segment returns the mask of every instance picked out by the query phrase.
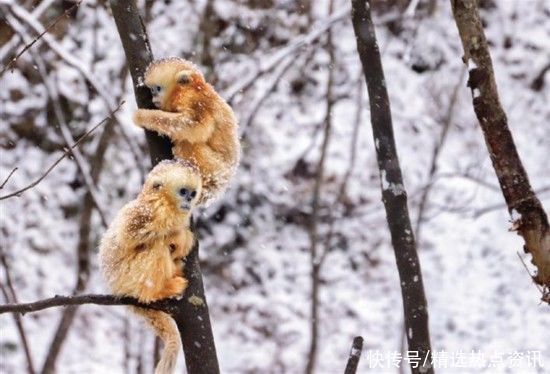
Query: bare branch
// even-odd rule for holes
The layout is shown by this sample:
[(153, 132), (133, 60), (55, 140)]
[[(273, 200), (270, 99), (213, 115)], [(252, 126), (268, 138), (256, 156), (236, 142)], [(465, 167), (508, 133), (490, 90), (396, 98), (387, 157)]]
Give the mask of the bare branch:
[[(320, 272), (322, 265), (321, 258), (325, 257), (319, 255), (318, 246), (319, 243), (317, 222), (319, 213), (321, 188), (323, 183), (325, 163), (327, 155), (328, 146), (331, 140), (332, 126), (332, 113), (334, 102), (334, 94), (333, 90), (334, 82), (334, 71), (335, 55), (332, 34), (332, 30), (328, 30), (326, 49), (328, 53), (330, 62), (328, 68), (326, 99), (326, 107), (323, 136), (313, 189), (312, 204), (312, 210), (307, 231), (310, 243), (311, 287), (310, 335), (310, 344), (305, 372), (307, 374), (312, 374), (315, 369), (317, 353), (319, 322), (319, 304)], [(329, 15), (333, 13), (334, 0), (329, 1)]]
[(409, 350), (416, 351), (421, 359), (417, 366), (411, 364), (412, 373), (434, 373), (431, 363), (431, 347), (428, 320), (427, 304), (423, 284), (421, 270), (407, 205), (407, 197), (397, 152), (393, 130), (390, 105), (380, 54), (371, 13), (371, 1), (352, 0), (352, 21), (357, 43), (357, 47), (367, 85), (373, 133), (381, 182), (382, 196), (392, 240), (400, 282)]
[(265, 90), (261, 94), (256, 97), (252, 103), (246, 106), (251, 108), (248, 112), (244, 119), (241, 123), (239, 131), (242, 137), (246, 137), (248, 128), (250, 127), (257, 113), (261, 107), (265, 100), (274, 89), (280, 81), (281, 77), (284, 75), (297, 59), (298, 56), (293, 56), (282, 62), (278, 67), (270, 81), (266, 85)]
[(308, 44), (312, 43), (321, 37), (335, 24), (348, 19), (349, 12), (349, 8), (346, 7), (336, 12), (323, 21), (319, 22), (319, 26), (314, 28), (310, 33), (303, 36), (298, 37), (287, 45), (278, 50), (270, 58), (263, 58), (256, 70), (252, 72), (249, 76), (237, 82), (232, 86), (227, 89), (223, 96), (225, 97), (228, 102), (232, 102), (236, 95), (240, 94), (254, 84), (258, 77), (263, 75), (269, 72), (279, 65), (285, 58), (294, 54), (299, 49)]
[(454, 109), (458, 98), (459, 89), (464, 79), (466, 69), (462, 69), (460, 76), (451, 94), (446, 114), (442, 125), (442, 129), (438, 141), (433, 149), (426, 186), (423, 188), (420, 200), (416, 219), (415, 236), (417, 243), (421, 242), (420, 234), (425, 215), (425, 211), (427, 207), (429, 195), (434, 184), (434, 179), (438, 169), (438, 161), (447, 137), (454, 113)]
[(0, 185), (0, 189), (3, 189), (6, 184), (16, 170), (18, 170), (18, 167), (14, 167), (2, 184)]
[[(25, 330), (20, 315), (14, 315), (13, 317), (19, 334), (27, 362), (27, 367), (29, 374), (33, 374), (35, 373), (33, 361), (31, 352)], [(7, 286), (10, 293), (0, 284), (0, 288), (6, 300), (6, 304), (12, 302), (17, 303), (17, 295), (11, 278), (10, 271), (9, 267), (4, 254), (0, 248), (0, 261), (4, 268), (5, 276), (6, 280), (5, 282)]]
[[(57, 56), (70, 66), (77, 70), (103, 101), (105, 106), (109, 111), (113, 112), (118, 123), (122, 124), (127, 122), (124, 117), (118, 115), (115, 110), (117, 101), (110, 95), (108, 90), (100, 84), (100, 80), (89, 71), (82, 62), (77, 59), (52, 37), (46, 33), (40, 40), (46, 44)], [(6, 5), (13, 15), (36, 32), (40, 33), (44, 31), (43, 25), (29, 12), (18, 4), (12, 2)], [(137, 148), (123, 126), (119, 126), (117, 129), (119, 130), (139, 168), (141, 162)]]
[[(30, 51), (32, 57), (39, 73), (43, 81), (53, 106), (53, 110), (62, 134), (66, 147), (70, 147), (75, 142), (66, 123), (65, 115), (59, 103), (59, 94), (56, 86), (48, 75), (43, 59), (35, 51)], [(106, 211), (102, 204), (95, 186), (95, 184), (90, 175), (82, 154), (76, 147), (72, 152), (75, 162), (82, 176), (87, 189), (97, 210), (103, 225), (107, 227)], [(28, 38), (25, 34), (22, 25), (16, 20), (12, 19), (8, 21), (13, 29), (19, 34), (25, 42)]]
[(73, 149), (79, 145), (85, 139), (95, 130), (102, 125), (117, 112), (121, 108), (124, 103), (124, 100), (109, 114), (110, 115), (94, 126), (84, 134), (68, 149), (44, 172), (39, 178), (27, 186), (7, 195), (0, 196), (0, 200), (7, 199), (16, 196), (20, 196), (26, 191), (36, 186), (66, 157), (71, 154)]
[(354, 338), (347, 363), (344, 374), (354, 374), (356, 373), (359, 362), (363, 347), (363, 338), (359, 336)]
[[(503, 203), (499, 203), (490, 205), (480, 208), (473, 210), (472, 215), (472, 217), (476, 219), (486, 214), (496, 210), (499, 210), (507, 208), (507, 205), (504, 201)], [(550, 192), (550, 186), (549, 186), (538, 189), (534, 192), (539, 196), (543, 196)]]
[(81, 4), (83, 0), (79, 0), (58, 17), (52, 22), (36, 37), (29, 43), (25, 45), (23, 49), (0, 71), (0, 78), (7, 70), (12, 69), (13, 71), (13, 66), (21, 55), (22, 55), (36, 43), (40, 39), (51, 29), (63, 18), (67, 16), (71, 12), (75, 9)]
[(35, 302), (15, 304), (10, 304), (0, 305), (0, 314), (9, 313), (18, 313), (23, 314), (40, 311), (48, 308), (64, 306), (71, 306), (87, 304), (106, 305), (131, 305), (140, 307), (166, 311), (170, 309), (170, 302), (174, 302), (174, 300), (163, 300), (149, 304), (140, 303), (137, 299), (129, 297), (118, 297), (113, 295), (109, 295), (87, 294), (89, 295), (67, 296), (61, 296), (57, 295), (51, 298), (40, 300)]
[[(82, 211), (79, 224), (79, 237), (76, 249), (77, 268), (75, 274), (75, 284), (71, 295), (77, 295), (82, 293), (86, 288), (89, 281), (91, 268), (90, 259), (92, 240), (89, 239), (92, 232), (92, 216), (94, 209), (94, 204), (92, 196), (88, 190), (84, 196), (82, 204)], [(77, 307), (73, 306), (64, 309), (50, 344), (41, 373), (51, 373), (55, 372), (56, 362), (62, 350), (63, 345), (66, 339), (77, 314)], [(115, 118), (111, 117), (105, 126), (103, 132), (99, 138), (98, 144), (90, 161), (90, 176), (93, 184), (96, 185), (103, 167), (107, 148), (114, 133)], [(122, 68), (120, 81), (124, 82), (127, 75), (127, 68)]]
[[(4, 61), (6, 56), (15, 53), (15, 50), (21, 40), (18, 34), (14, 34), (4, 45), (0, 46), (0, 61)], [(32, 9), (32, 16), (38, 19), (43, 15), (45, 11), (49, 9), (49, 7), (57, 0), (42, 0), (37, 6)]]

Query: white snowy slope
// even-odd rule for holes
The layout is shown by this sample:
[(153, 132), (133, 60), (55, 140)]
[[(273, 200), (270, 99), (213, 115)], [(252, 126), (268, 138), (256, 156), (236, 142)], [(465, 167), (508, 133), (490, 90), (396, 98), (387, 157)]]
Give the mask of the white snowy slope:
[[(366, 342), (358, 372), (399, 372), (394, 366), (373, 367), (373, 352), (388, 356), (401, 351), (403, 331), (401, 291), (382, 202), (367, 97), (350, 20), (334, 24), (335, 60), (331, 65), (324, 37), (298, 48), (289, 48), (302, 34), (315, 33), (328, 17), (328, 0), (314, 2), (310, 23), (295, 2), (280, 0), (262, 2), (221, 0), (215, 2), (213, 19), (218, 35), (209, 42), (216, 71), (207, 73), (223, 95), (260, 68), (275, 65), (231, 100), (243, 132), (243, 159), (233, 185), (222, 199), (198, 214), (203, 274), (221, 368), (223, 373), (303, 373), (310, 341), (310, 261), (307, 223), (323, 135), (328, 71), (334, 69), (332, 128), (320, 198), (319, 238), (325, 239), (334, 216), (333, 236), (321, 275), (317, 373), (343, 373), (353, 336), (362, 335)], [(474, 113), (461, 59), (462, 50), (448, 1), (438, 1), (434, 14), (429, 16), (425, 1), (419, 1), (414, 16), (406, 18), (394, 8), (379, 5), (374, 15), (390, 99), (396, 140), (414, 228), (423, 189), (428, 184), (433, 152), (447, 117), (453, 91), (458, 87), (448, 133), (440, 153), (417, 240), (429, 310), (432, 348), (443, 354), (482, 352), (487, 360), (500, 355), (504, 362), (496, 367), (438, 368), (438, 373), (542, 373), (550, 367), (550, 312), (518, 257), (519, 252), (532, 273), (530, 258), (523, 253), (521, 238), (507, 229), (512, 226)], [(130, 122), (135, 106), (130, 79), (121, 73), (125, 62), (116, 27), (104, 2), (85, 1), (63, 31), (54, 36), (64, 51), (74, 57), (109, 97), (98, 96), (78, 71), (41, 42), (32, 48), (44, 59), (61, 92), (64, 109), (73, 114), (68, 124), (75, 139), (109, 114), (105, 103), (126, 100), (111, 140), (97, 188), (110, 220), (119, 208), (136, 195), (150, 164), (143, 132)], [(550, 207), (550, 94), (548, 73), (538, 88), (531, 85), (550, 60), (550, 3), (546, 0), (485, 1), (482, 14), (490, 44), (499, 92), (516, 144), (532, 184), (546, 208)], [(37, 186), (18, 197), (0, 201), (0, 239), (19, 301), (31, 301), (72, 292), (76, 279), (80, 215), (86, 190), (75, 161), (66, 158)], [(23, 54), (14, 71), (0, 77), (0, 182), (17, 166), (0, 195), (18, 190), (37, 178), (62, 154), (64, 145), (47, 93), (29, 53)], [(135, 373), (152, 372), (154, 337), (124, 307), (81, 306), (57, 362), (58, 373)], [(186, 56), (200, 64), (203, 53), (199, 30), (205, 1), (146, 2), (147, 27), (155, 57)], [(63, 309), (50, 309), (22, 317), (37, 372), (41, 368)], [(0, 315), (0, 373), (26, 373), (26, 360), (13, 317)], [(98, 215), (93, 215), (90, 239), (91, 276), (85, 292), (107, 293), (97, 267), (97, 243), (104, 230)], [(342, 204), (334, 204), (347, 171), (354, 142), (357, 152)], [(94, 156), (103, 126), (80, 148), (88, 159)], [(530, 353), (539, 352), (543, 366), (526, 364)], [(521, 352), (521, 368), (512, 367), (510, 356)], [(349, 1), (334, 1), (335, 12), (350, 6)], [(358, 135), (353, 136), (359, 109)], [(380, 23), (399, 16), (398, 23)], [(2, 267), (0, 283), (5, 285), (5, 273)], [(182, 356), (177, 368), (185, 370)]]

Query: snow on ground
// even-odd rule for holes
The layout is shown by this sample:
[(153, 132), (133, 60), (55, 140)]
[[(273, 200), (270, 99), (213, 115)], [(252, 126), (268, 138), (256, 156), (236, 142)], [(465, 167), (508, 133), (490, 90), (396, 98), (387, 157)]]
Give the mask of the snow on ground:
[[(510, 221), (472, 107), (460, 58), (462, 51), (447, 1), (439, 3), (434, 16), (407, 20), (397, 35), (384, 25), (377, 28), (391, 104), (397, 144), (414, 226), (422, 190), (426, 186), (433, 149), (438, 141), (455, 86), (460, 85), (449, 131), (438, 162), (438, 169), (420, 232), (419, 251), (429, 308), (433, 350), (455, 354), (482, 351), (488, 359), (501, 356), (505, 362), (514, 351), (524, 354), (524, 364), (530, 351), (539, 351), (545, 368), (550, 367), (550, 314), (517, 256), (518, 251), (528, 264), (519, 236), (508, 231)], [(245, 130), (243, 161), (229, 194), (199, 215), (204, 278), (222, 371), (226, 373), (303, 373), (309, 344), (310, 273), (309, 242), (304, 219), (310, 213), (313, 179), (321, 145), (329, 60), (321, 42), (298, 50), (293, 62)], [(337, 98), (332, 114), (333, 128), (321, 198), (324, 221), (318, 225), (323, 236), (329, 228), (328, 213), (336, 215), (334, 240), (322, 270), (318, 373), (342, 373), (354, 335), (363, 335), (366, 344), (359, 372), (397, 372), (396, 367), (373, 368), (374, 353), (388, 354), (401, 351), (403, 320), (399, 282), (380, 196), (380, 184), (371, 132), (366, 89), (362, 91), (356, 162), (347, 186), (346, 207), (331, 208), (349, 165), (356, 117), (358, 84), (363, 84), (350, 21), (334, 26), (336, 49), (335, 76)], [(550, 206), (550, 168), (546, 160), (550, 146), (548, 77), (541, 91), (530, 89), (531, 82), (547, 63), (550, 53), (548, 22), (549, 4), (545, 1), (504, 0), (483, 11), (501, 97), (520, 155), (544, 206)], [(75, 164), (65, 159), (41, 184), (19, 197), (0, 202), (2, 238), (20, 301), (29, 301), (70, 292), (74, 285), (80, 204), (85, 193)], [(2, 77), (0, 181), (17, 165), (18, 169), (2, 193), (21, 188), (47, 168), (62, 153), (59, 134), (50, 127), (54, 117), (46, 113), (47, 95), (41, 85), (17, 70)], [(137, 357), (143, 355), (145, 372), (152, 371), (153, 336), (122, 307), (81, 307), (58, 362), (58, 373), (136, 373)], [(215, 6), (222, 37), (214, 39), (217, 87), (223, 92), (266, 56), (296, 37), (307, 23), (286, 1), (274, 2), (275, 10), (254, 9), (225, 0)], [(118, 74), (123, 59), (115, 27), (105, 10), (91, 2), (82, 8), (62, 39), (65, 47), (89, 68), (112, 95), (126, 98), (123, 125), (146, 170), (149, 164), (142, 132), (130, 125), (134, 104), (129, 80), (120, 86)], [(196, 33), (202, 3), (189, 8), (181, 2), (155, 2), (149, 11), (148, 29), (156, 56), (179, 55), (199, 57), (198, 41), (186, 36)], [(128, 143), (117, 132), (107, 153), (105, 167), (98, 188), (109, 208), (108, 217), (138, 192), (143, 177), (129, 153)], [(36, 367), (42, 364), (61, 310), (52, 309), (23, 317)], [(11, 316), (0, 316), (1, 372), (23, 373), (26, 364)], [(54, 67), (68, 106), (76, 111), (89, 92), (74, 69), (59, 60)], [(87, 111), (80, 110), (70, 125), (76, 135), (107, 115), (101, 98), (92, 97)], [(92, 232), (92, 274), (86, 292), (106, 292), (97, 269), (97, 242), (104, 229), (94, 215)], [(267, 88), (269, 73), (232, 103), (240, 120), (249, 116), (251, 102)], [(495, 367), (441, 368), (437, 372), (533, 373), (544, 372), (543, 368), (513, 368), (503, 365)], [(326, 18), (326, 1), (313, 8), (313, 19)], [(92, 155), (98, 136), (83, 149)], [(335, 10), (349, 5), (346, 1), (335, 1)], [(25, 98), (15, 100), (13, 90), (19, 90)], [(55, 58), (43, 48), (44, 58)]]

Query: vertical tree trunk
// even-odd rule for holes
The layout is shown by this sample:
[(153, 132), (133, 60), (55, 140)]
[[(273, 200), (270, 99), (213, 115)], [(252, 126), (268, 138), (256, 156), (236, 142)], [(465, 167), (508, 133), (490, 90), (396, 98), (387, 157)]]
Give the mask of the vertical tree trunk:
[(352, 0), (352, 21), (356, 37), (357, 46), (367, 85), (371, 115), (371, 120), (381, 181), (382, 197), (390, 230), (400, 280), (408, 345), (409, 351), (417, 352), (420, 359), (417, 365), (411, 361), (412, 373), (434, 373), (431, 363), (431, 350), (428, 321), (428, 313), (419, 260), (407, 206), (407, 196), (404, 186), (394, 138), (389, 100), (378, 46), (370, 10), (370, 1)]
[[(509, 211), (515, 220), (513, 228), (525, 239), (525, 251), (531, 253), (532, 261), (538, 270), (538, 274), (533, 278), (537, 283), (543, 286), (543, 300), (550, 303), (550, 230), (547, 216), (539, 200), (533, 191), (527, 174), (523, 166), (507, 123), (507, 118), (499, 99), (490, 53), (479, 15), (476, 0), (451, 0), (451, 5), (464, 50), (463, 60), (466, 65), (471, 60), (474, 66), (469, 70), (469, 77), (468, 86), (472, 89), (473, 99), (473, 107), (481, 127), (493, 166)], [(519, 218), (514, 217), (519, 213)]]
[(363, 347), (363, 339), (360, 335), (354, 338), (350, 352), (347, 364), (345, 368), (344, 374), (355, 374), (357, 370), (359, 362)]
[[(219, 373), (219, 368), (209, 314), (205, 296), (198, 256), (199, 246), (197, 239), (193, 249), (186, 259), (185, 273), (189, 281), (189, 285), (183, 297), (175, 308), (170, 310), (170, 314), (174, 319), (179, 329), (188, 373)], [(138, 11), (135, 1), (110, 0), (112, 11), (127, 59), (128, 67), (132, 77), (136, 101), (139, 108), (153, 108), (150, 91), (144, 86), (139, 84), (147, 67), (153, 59), (145, 28)], [(151, 158), (153, 165), (164, 159), (172, 158), (170, 141), (151, 132), (146, 132)], [(193, 224), (192, 226), (192, 232), (196, 232)]]

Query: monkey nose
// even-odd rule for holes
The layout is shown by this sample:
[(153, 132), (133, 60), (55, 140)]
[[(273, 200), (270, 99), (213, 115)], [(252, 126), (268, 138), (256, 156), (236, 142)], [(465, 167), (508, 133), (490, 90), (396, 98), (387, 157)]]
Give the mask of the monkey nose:
[(197, 193), (195, 190), (186, 188), (181, 188), (179, 191), (180, 196), (182, 196), (185, 200), (189, 202), (193, 200), (195, 197)]

